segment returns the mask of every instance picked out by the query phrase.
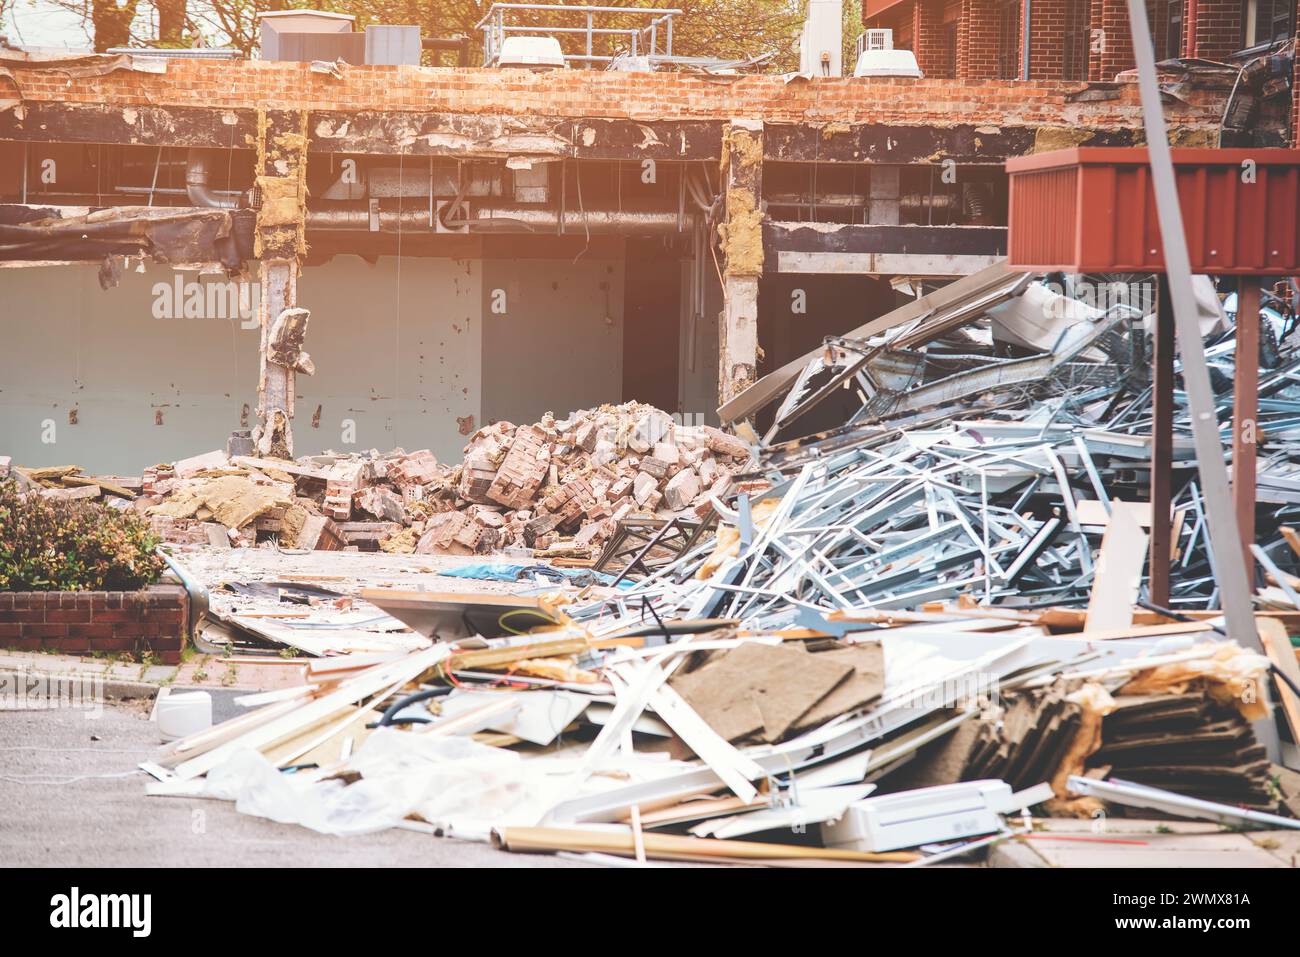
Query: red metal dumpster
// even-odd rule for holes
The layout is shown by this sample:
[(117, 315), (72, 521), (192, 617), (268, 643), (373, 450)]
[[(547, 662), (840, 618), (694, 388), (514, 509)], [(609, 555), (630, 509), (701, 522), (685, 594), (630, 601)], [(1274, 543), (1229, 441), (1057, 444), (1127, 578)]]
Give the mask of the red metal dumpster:
[[(1163, 253), (1146, 147), (1133, 148), (1077, 148), (1009, 159), (1006, 165), (1010, 181), (1008, 257), (1011, 268), (1036, 271), (1103, 272), (1163, 272)], [(1220, 275), (1300, 275), (1300, 149), (1172, 149), (1172, 153), (1193, 272)]]

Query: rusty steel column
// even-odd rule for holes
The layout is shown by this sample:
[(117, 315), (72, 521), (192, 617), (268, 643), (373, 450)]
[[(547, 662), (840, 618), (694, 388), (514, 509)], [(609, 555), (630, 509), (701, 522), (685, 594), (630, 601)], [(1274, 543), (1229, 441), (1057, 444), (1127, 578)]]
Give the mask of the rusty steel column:
[(1175, 336), (1174, 318), (1167, 277), (1162, 274), (1157, 277), (1158, 298), (1153, 333), (1152, 376), (1153, 412), (1151, 440), (1150, 481), (1151, 522), (1149, 544), (1149, 566), (1148, 589), (1150, 601), (1163, 607), (1168, 607), (1170, 596), (1170, 575), (1172, 536), (1170, 505), (1173, 458), (1174, 354)]
[(1260, 335), (1259, 328), (1260, 285), (1256, 278), (1243, 276), (1239, 281), (1235, 336), (1235, 360), (1232, 433), (1232, 481), (1234, 508), (1248, 570), (1253, 568), (1253, 558), (1249, 550), (1255, 539), (1256, 453), (1258, 442), (1258, 395)]
[(724, 404), (756, 382), (759, 350), (757, 305), (759, 280), (763, 271), (762, 198), (763, 128), (761, 122), (732, 120), (724, 134), (723, 157), (723, 182), (726, 200), (726, 221), (719, 227), (725, 262), (723, 282), (724, 309), (719, 328), (719, 406)]

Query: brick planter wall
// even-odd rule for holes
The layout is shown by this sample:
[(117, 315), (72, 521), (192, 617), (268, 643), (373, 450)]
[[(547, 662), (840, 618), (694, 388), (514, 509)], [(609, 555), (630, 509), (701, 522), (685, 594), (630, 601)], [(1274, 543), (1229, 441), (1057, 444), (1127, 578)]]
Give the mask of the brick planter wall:
[(164, 663), (178, 664), (186, 636), (190, 601), (183, 586), (166, 584), (131, 592), (0, 592), (0, 648), (22, 651), (50, 651), (63, 654), (104, 654), (115, 656), (126, 653), (139, 658), (148, 652)]

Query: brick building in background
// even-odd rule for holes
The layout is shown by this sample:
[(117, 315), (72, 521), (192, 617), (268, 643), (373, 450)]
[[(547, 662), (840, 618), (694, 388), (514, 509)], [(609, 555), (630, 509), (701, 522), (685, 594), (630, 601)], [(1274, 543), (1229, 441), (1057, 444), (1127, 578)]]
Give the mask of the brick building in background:
[[(1134, 66), (1125, 0), (865, 0), (863, 21), (868, 28), (892, 28), (896, 47), (915, 50), (920, 67), (928, 77), (956, 79), (1109, 80)], [(1158, 59), (1191, 56), (1223, 62), (1248, 49), (1265, 49), (1297, 35), (1297, 0), (1146, 0)], [(1026, 16), (1030, 41), (1025, 45)]]

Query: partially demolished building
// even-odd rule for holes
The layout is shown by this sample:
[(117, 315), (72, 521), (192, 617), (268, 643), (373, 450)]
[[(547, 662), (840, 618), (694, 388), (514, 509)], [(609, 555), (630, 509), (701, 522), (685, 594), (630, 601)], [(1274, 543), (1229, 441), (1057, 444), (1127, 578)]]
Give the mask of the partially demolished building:
[[(1148, 3), (1155, 49), (1141, 2), (867, 1), (854, 78), (841, 78), (838, 0), (811, 0), (796, 73), (752, 72), (754, 64), (674, 55), (670, 11), (640, 9), (629, 56), (597, 71), (589, 12), (586, 41), (509, 43), (508, 3), (489, 8), (481, 67), (379, 62), (418, 36), (358, 36), (340, 14), (275, 13), (325, 18), (313, 40), (271, 28), (259, 60), (128, 52), (55, 58), (0, 49), (0, 286), (6, 294), (0, 370), (0, 455), (0, 556), (17, 570), (0, 581), (0, 636), (21, 651), (166, 656), (200, 686), (220, 664), (243, 712), (215, 725), (209, 695), (159, 692), (155, 714), (164, 747), (138, 766), (150, 797), (233, 799), (237, 811), (336, 835), (400, 829), (582, 859), (925, 866), (1054, 841), (1136, 848), (1155, 842), (1105, 835), (1109, 815), (1155, 814), (1279, 832), (1292, 865), (1300, 814), (1300, 232), (1300, 150), (1272, 149), (1295, 142), (1293, 4)], [(98, 528), (118, 522), (142, 554), (137, 592), (92, 591), (57, 563), (106, 539), (101, 588), (131, 550)]]
[[(425, 446), (450, 459), (481, 424), (636, 399), (711, 424), (717, 407), (766, 372), (932, 286), (994, 263), (1005, 253), (1007, 158), (1069, 145), (1131, 145), (1142, 141), (1137, 87), (1104, 74), (1031, 69), (1026, 80), (972, 67), (970, 29), (958, 26), (957, 70), (944, 70), (900, 24), (895, 41), (915, 44), (926, 79), (432, 67), (112, 55), (52, 59), (12, 50), (0, 53), (0, 252), (4, 270), (3, 430), (15, 459), (37, 465), (72, 459), (121, 473), (223, 444), (232, 430), (252, 430), (259, 454)], [(1166, 116), (1177, 145), (1216, 145), (1249, 98), (1252, 128), (1235, 136), (1285, 146), (1291, 95), (1262, 95), (1277, 67), (1267, 58), (1249, 83), (1237, 67), (1182, 60), (1165, 64)], [(1059, 41), (1042, 2), (1032, 4), (1028, 57)], [(918, 15), (943, 3), (866, 4), (869, 27), (915, 6)], [(980, 4), (960, 3), (966, 24)]]

